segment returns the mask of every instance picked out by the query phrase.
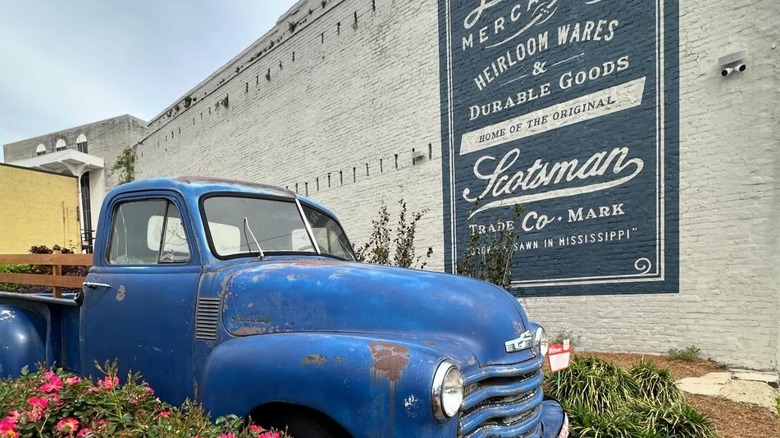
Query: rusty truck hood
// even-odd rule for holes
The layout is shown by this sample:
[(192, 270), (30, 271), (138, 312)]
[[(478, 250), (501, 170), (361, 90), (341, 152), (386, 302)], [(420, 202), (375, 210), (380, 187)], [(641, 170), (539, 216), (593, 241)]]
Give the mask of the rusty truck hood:
[[(222, 319), (227, 332), (234, 336), (266, 335), (276, 333), (306, 332), (356, 333), (398, 336), (416, 339), (429, 345), (456, 345), (474, 355), (481, 365), (514, 363), (528, 359), (531, 352), (506, 353), (504, 343), (517, 337), (528, 329), (527, 318), (517, 300), (504, 290), (490, 284), (461, 276), (367, 264), (342, 262), (318, 258), (292, 258), (270, 257), (264, 260), (255, 260), (225, 265), (210, 275), (216, 276), (208, 283), (221, 286)], [(451, 352), (463, 356), (465, 351)]]

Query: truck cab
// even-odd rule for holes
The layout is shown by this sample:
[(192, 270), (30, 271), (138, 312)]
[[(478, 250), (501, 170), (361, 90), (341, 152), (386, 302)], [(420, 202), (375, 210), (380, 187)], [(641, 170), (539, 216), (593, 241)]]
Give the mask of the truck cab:
[(177, 404), (188, 398), (200, 401), (213, 416), (235, 413), (267, 426), (288, 427), (295, 437), (566, 437), (566, 417), (558, 403), (545, 397), (541, 388), (546, 341), (543, 328), (529, 321), (518, 301), (502, 288), (467, 277), (359, 263), (339, 221), (325, 206), (277, 187), (217, 179), (179, 177), (145, 180), (121, 185), (109, 193), (102, 207), (92, 266), (80, 294), (63, 298), (0, 293), (0, 339), (6, 346), (0, 358), (0, 374), (15, 375), (22, 365), (44, 361), (87, 376), (93, 373), (94, 364), (117, 359), (121, 373), (140, 371), (162, 400)]

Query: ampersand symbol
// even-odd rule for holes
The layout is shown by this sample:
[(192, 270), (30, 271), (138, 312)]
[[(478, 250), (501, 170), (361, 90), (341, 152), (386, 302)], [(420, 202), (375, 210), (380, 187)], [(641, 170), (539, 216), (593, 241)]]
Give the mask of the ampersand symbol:
[(534, 64), (533, 71), (533, 75), (535, 76), (546, 72), (547, 71), (546, 64), (545, 62), (537, 62)]

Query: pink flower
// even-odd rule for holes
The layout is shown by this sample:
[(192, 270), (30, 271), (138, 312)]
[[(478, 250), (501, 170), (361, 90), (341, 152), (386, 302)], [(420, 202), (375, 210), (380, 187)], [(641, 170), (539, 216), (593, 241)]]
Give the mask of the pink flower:
[(59, 421), (56, 425), (56, 430), (65, 435), (70, 435), (78, 429), (79, 423), (76, 418), (69, 417)]
[(229, 432), (221, 434), (218, 438), (235, 438), (235, 436), (232, 432)]
[(28, 399), (28, 403), (34, 407), (44, 409), (48, 406), (49, 402), (49, 398), (42, 398), (32, 397)]
[(119, 385), (119, 379), (116, 377), (105, 376), (103, 379), (98, 381), (98, 386), (103, 389), (107, 390), (111, 390), (115, 388)]
[(9, 414), (9, 416), (4, 418), (0, 421), (0, 437), (7, 438), (14, 438), (18, 436), (16, 428), (16, 418), (12, 418)]
[(64, 403), (64, 401), (59, 398), (59, 394), (55, 393), (50, 397), (50, 402), (54, 402), (54, 406), (59, 407), (63, 405)]
[[(49, 377), (49, 383), (43, 384), (40, 388), (41, 392), (48, 393), (59, 392), (62, 388), (62, 379), (52, 373)], [(48, 374), (50, 373), (45, 373)]]
[(92, 431), (88, 428), (84, 428), (78, 432), (76, 436), (77, 437), (87, 437), (91, 435)]
[(49, 398), (41, 398), (33, 397), (28, 399), (28, 403), (33, 407), (28, 415), (29, 420), (34, 422), (39, 420), (43, 417), (43, 412), (47, 407), (49, 403)]
[(74, 376), (67, 378), (65, 381), (65, 383), (69, 385), (73, 385), (77, 384), (81, 382), (81, 378), (78, 376)]
[(21, 413), (15, 410), (12, 411), (11, 410), (6, 418), (7, 419), (8, 419), (14, 423), (16, 423), (21, 415)]
[(170, 418), (170, 411), (164, 410), (165, 411), (161, 411), (158, 415), (158, 418)]
[(275, 432), (266, 432), (258, 435), (258, 438), (280, 438), (280, 434)]

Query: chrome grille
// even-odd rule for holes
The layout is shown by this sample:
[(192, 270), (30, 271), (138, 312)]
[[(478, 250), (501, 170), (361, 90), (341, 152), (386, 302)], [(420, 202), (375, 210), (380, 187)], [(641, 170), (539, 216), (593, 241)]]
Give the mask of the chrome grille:
[(532, 359), (519, 364), (482, 367), (464, 376), (467, 392), (461, 409), (459, 438), (488, 438), (502, 436), (510, 436), (526, 438), (538, 437), (541, 432), (540, 422), (542, 413), (541, 406), (544, 395), (541, 387), (543, 379), (542, 365), (544, 358), (540, 355)]
[(196, 310), (196, 317), (195, 338), (202, 340), (216, 340), (218, 322), (219, 318), (220, 302), (220, 298), (199, 298)]

